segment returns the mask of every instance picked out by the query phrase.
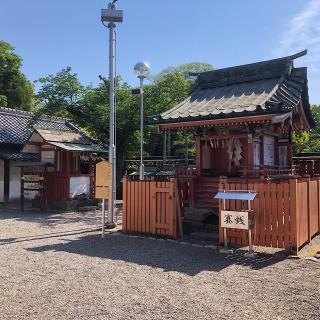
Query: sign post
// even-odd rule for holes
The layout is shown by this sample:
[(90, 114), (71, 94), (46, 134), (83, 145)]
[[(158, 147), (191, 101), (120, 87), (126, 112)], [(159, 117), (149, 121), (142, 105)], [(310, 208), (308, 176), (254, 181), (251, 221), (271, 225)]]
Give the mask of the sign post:
[[(256, 193), (248, 191), (237, 191), (225, 190), (222, 192), (218, 192), (214, 198), (218, 199), (223, 201), (223, 208), (220, 213), (220, 225), (223, 229), (224, 235), (224, 248), (219, 251), (222, 253), (229, 253), (233, 250), (228, 250), (227, 243), (227, 230), (228, 228), (244, 230), (248, 230), (249, 246), (249, 252), (244, 255), (250, 257), (255, 257), (253, 249), (252, 234), (252, 222), (250, 218), (252, 215), (251, 205), (251, 201), (256, 197)], [(248, 201), (248, 210), (240, 211), (232, 211), (226, 209), (226, 200)]]
[(102, 161), (96, 164), (95, 177), (95, 198), (100, 199), (102, 199), (102, 238), (106, 237), (105, 236), (105, 213), (106, 209), (105, 200), (107, 199), (108, 200), (109, 208), (110, 210), (110, 201), (112, 194), (112, 163), (106, 161)]

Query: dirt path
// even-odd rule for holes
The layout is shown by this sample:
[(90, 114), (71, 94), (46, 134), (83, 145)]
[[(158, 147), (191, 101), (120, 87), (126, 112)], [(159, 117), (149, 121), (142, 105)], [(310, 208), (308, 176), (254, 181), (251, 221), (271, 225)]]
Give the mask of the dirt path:
[(116, 235), (109, 236), (103, 241), (98, 232), (89, 232), (99, 225), (100, 217), (96, 214), (54, 214), (48, 215), (28, 213), (0, 212), (0, 319), (160, 319), (242, 319), (320, 319), (320, 264), (310, 261), (285, 259), (273, 256), (264, 256), (254, 261), (246, 259), (241, 255), (223, 256), (210, 249), (178, 244), (169, 241), (149, 240)]

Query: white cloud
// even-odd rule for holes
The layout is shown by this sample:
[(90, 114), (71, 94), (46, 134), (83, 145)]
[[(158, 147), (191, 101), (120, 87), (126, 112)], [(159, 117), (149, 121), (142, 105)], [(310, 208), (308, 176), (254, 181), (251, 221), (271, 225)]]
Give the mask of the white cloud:
[(298, 13), (289, 23), (281, 38), (279, 46), (275, 51), (276, 56), (283, 56), (293, 54), (305, 49), (308, 49), (308, 55), (300, 61), (298, 59), (296, 65), (307, 65), (309, 74), (309, 93), (311, 102), (320, 103), (320, 0), (310, 0), (301, 12)]

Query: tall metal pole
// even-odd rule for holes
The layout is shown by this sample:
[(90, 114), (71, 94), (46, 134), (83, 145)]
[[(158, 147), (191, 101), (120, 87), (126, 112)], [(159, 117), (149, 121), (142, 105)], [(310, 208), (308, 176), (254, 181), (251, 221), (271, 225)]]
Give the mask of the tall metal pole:
[(140, 175), (140, 180), (144, 180), (145, 176), (144, 171), (144, 165), (143, 150), (144, 130), (144, 101), (143, 82), (143, 76), (140, 76), (140, 85), (141, 99), (140, 112), (141, 116), (140, 123), (140, 172), (139, 177)]
[[(116, 156), (115, 135), (115, 74), (114, 76), (115, 68), (115, 23), (111, 21), (108, 25), (109, 31), (109, 133), (109, 161), (112, 165), (112, 173), (111, 194), (111, 198), (109, 201), (109, 219), (112, 224), (114, 224), (116, 192), (115, 188), (116, 184), (116, 170), (115, 166), (116, 162), (115, 160)], [(109, 4), (110, 8), (112, 6)]]
[[(120, 24), (123, 20), (123, 10), (117, 10), (115, 4), (118, 0), (112, 0), (108, 5), (108, 9), (101, 9), (101, 20), (103, 25), (109, 28), (109, 161), (112, 166), (111, 188), (110, 197), (108, 205), (109, 209), (109, 222), (115, 226), (114, 218), (115, 216), (116, 182), (116, 150), (115, 135), (116, 131), (115, 114), (115, 32), (116, 22)], [(104, 234), (105, 218), (103, 214), (103, 232)], [(106, 26), (105, 22), (109, 22)]]

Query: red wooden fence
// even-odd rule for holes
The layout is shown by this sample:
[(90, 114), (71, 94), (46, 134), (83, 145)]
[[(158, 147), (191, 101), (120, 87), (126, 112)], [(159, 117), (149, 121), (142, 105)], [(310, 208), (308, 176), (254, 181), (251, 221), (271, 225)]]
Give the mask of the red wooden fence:
[(180, 206), (177, 189), (177, 182), (174, 178), (169, 181), (156, 181), (152, 180), (136, 181), (124, 178), (123, 183), (123, 231), (128, 232), (134, 232), (156, 234), (176, 238), (182, 233), (181, 222)]
[[(220, 190), (251, 190), (257, 192), (257, 196), (253, 202), (253, 208), (254, 212), (253, 221), (253, 234), (254, 244), (258, 246), (263, 246), (288, 249), (297, 253), (302, 246), (310, 241), (312, 237), (320, 232), (320, 178), (306, 178), (304, 179), (290, 179), (274, 181), (258, 181), (232, 180), (220, 183)], [(244, 246), (248, 245), (248, 231), (231, 229), (227, 231), (229, 244), (240, 246)], [(226, 207), (232, 210), (239, 210), (246, 209), (246, 202), (234, 201), (226, 201)], [(223, 230), (220, 228), (219, 236), (220, 242), (223, 242)]]
[[(307, 178), (270, 180), (230, 178), (220, 181), (219, 190), (251, 190), (257, 192), (257, 196), (252, 204), (253, 214), (253, 237), (254, 245), (286, 249), (297, 253), (302, 246), (310, 241), (314, 236), (320, 232), (320, 177)], [(183, 198), (191, 197), (190, 190), (180, 183), (179, 193), (177, 179), (171, 179), (167, 181), (158, 181), (154, 180), (136, 181), (124, 177), (123, 184), (123, 231), (128, 232), (134, 232), (156, 234), (176, 238), (182, 235), (181, 218), (180, 208), (182, 203), (191, 205)], [(244, 230), (229, 229), (227, 232), (229, 244), (236, 246), (248, 246), (248, 232)], [(245, 210), (248, 203), (231, 200), (226, 202), (226, 208), (233, 210)], [(219, 240), (223, 244), (223, 233), (220, 227), (219, 234)]]

